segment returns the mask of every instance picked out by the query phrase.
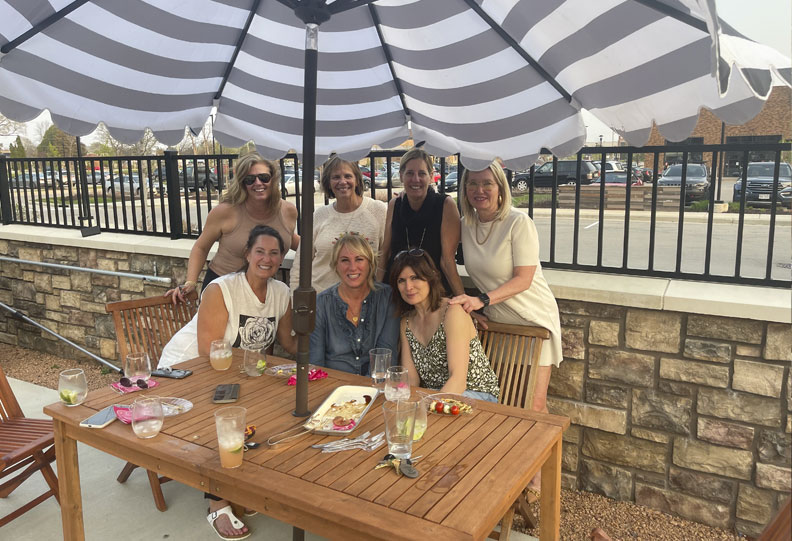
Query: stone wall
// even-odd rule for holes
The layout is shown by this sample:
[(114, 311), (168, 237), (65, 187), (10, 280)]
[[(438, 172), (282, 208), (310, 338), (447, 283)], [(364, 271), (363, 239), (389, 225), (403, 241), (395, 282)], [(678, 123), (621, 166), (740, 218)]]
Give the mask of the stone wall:
[(792, 490), (792, 330), (788, 324), (561, 300), (560, 305), (565, 360), (551, 378), (548, 402), (550, 412), (569, 416), (573, 423), (563, 439), (563, 485), (637, 503), (722, 528), (757, 536)]

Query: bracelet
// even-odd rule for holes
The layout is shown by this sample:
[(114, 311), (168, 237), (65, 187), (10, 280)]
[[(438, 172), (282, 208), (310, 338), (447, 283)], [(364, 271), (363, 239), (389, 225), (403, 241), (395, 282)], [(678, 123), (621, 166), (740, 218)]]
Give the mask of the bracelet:
[(195, 281), (187, 280), (189, 281), (185, 281), (182, 287), (187, 287), (192, 286), (194, 289), (197, 285), (197, 282)]

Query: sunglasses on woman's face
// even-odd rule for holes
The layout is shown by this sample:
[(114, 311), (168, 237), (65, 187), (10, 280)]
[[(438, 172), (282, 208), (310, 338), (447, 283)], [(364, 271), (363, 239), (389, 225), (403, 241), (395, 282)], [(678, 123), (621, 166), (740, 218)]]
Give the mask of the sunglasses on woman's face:
[(242, 180), (245, 185), (250, 186), (254, 184), (256, 180), (258, 180), (265, 185), (269, 183), (272, 178), (270, 174), (264, 173), (254, 175), (249, 175), (245, 176)]
[(123, 377), (119, 380), (119, 384), (123, 387), (128, 388), (135, 386), (135, 385), (141, 389), (147, 389), (148, 385), (145, 380), (139, 379), (134, 383), (128, 378)]

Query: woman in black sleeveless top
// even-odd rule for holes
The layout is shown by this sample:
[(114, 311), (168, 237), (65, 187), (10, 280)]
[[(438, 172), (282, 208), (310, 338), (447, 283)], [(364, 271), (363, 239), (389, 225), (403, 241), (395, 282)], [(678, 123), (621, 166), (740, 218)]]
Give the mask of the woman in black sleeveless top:
[(420, 148), (413, 148), (401, 157), (399, 172), (405, 190), (401, 197), (394, 198), (389, 202), (382, 248), (382, 261), (387, 262), (378, 271), (378, 280), (388, 279), (392, 262), (395, 255), (404, 250), (421, 249), (428, 253), (437, 267), (442, 270), (442, 281), (448, 295), (456, 295), (465, 292), (456, 268), (455, 256), (460, 238), (460, 215), (453, 199), (435, 192), (432, 183), (434, 172), (432, 158)]

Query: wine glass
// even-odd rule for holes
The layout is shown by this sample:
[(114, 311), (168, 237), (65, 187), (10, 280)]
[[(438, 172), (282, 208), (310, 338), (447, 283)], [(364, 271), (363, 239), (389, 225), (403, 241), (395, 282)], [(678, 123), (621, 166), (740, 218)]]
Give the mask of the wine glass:
[(81, 404), (85, 401), (88, 391), (87, 382), (83, 369), (69, 369), (61, 372), (59, 378), (59, 383), (58, 388), (60, 400), (67, 406), (76, 406)]
[(255, 377), (263, 375), (267, 367), (266, 359), (267, 359), (266, 353), (262, 350), (244, 350), (243, 370), (248, 376)]
[(211, 366), (216, 370), (221, 371), (228, 370), (232, 363), (232, 354), (231, 347), (228, 340), (219, 340), (211, 341), (209, 358)]
[(408, 369), (400, 366), (393, 366), (388, 368), (386, 372), (385, 391), (386, 400), (391, 401), (407, 400), (410, 396), (410, 386), (408, 376)]
[(131, 413), (131, 421), (133, 432), (140, 438), (146, 439), (155, 437), (160, 431), (163, 425), (164, 419), (164, 413), (160, 397), (149, 395), (135, 400), (132, 406)]
[(150, 359), (147, 353), (143, 352), (135, 352), (127, 354), (124, 370), (125, 377), (130, 380), (131, 384), (135, 385), (137, 381), (141, 380), (148, 382), (151, 375), (151, 366)]

